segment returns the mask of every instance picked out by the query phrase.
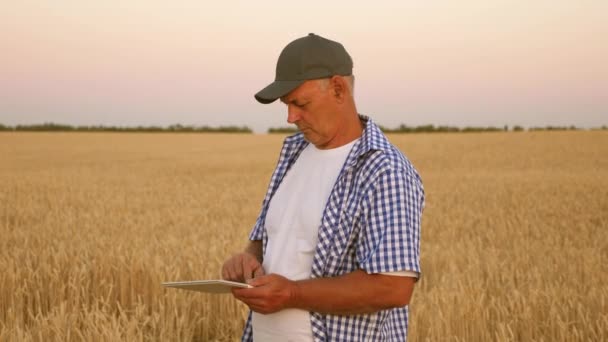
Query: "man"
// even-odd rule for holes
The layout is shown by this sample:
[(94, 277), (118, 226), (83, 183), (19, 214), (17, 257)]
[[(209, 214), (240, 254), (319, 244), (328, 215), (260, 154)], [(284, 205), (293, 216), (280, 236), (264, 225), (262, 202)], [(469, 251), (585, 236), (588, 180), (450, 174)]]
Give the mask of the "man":
[(254, 288), (233, 290), (233, 295), (252, 309), (243, 336), (244, 341), (405, 341), (407, 336), (408, 308), (414, 285), (420, 274), (419, 260), (420, 226), (424, 200), (424, 192), (419, 174), (410, 163), (386, 138), (372, 120), (357, 113), (353, 96), (352, 59), (341, 44), (312, 34), (289, 43), (281, 53), (277, 63), (275, 81), (254, 96), (258, 101), (265, 104), (280, 99), (287, 107), (287, 121), (297, 126), (301, 132), (286, 139), (246, 250), (232, 257), (223, 264), (222, 275), (225, 279), (248, 282)]

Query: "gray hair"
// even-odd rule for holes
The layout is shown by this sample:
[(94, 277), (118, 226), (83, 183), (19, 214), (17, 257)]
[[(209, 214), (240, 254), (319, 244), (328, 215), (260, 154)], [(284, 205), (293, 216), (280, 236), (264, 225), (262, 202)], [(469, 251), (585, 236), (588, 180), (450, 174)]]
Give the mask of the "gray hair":
[[(353, 75), (350, 75), (346, 76), (342, 76), (340, 77), (344, 77), (347, 83), (350, 94), (354, 96), (354, 86), (355, 76)], [(329, 85), (329, 78), (325, 78), (321, 79), (317, 80), (319, 86), (322, 90), (326, 90)]]

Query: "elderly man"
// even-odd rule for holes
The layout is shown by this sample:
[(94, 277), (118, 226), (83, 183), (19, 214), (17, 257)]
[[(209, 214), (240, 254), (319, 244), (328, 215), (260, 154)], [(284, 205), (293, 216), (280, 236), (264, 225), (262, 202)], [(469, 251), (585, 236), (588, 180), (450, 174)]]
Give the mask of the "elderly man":
[(250, 241), (245, 250), (227, 260), (223, 266), (222, 275), (225, 279), (248, 282), (254, 288), (233, 290), (233, 295), (250, 307), (251, 311), (242, 341), (406, 341), (408, 325), (408, 306), (415, 283), (420, 274), (419, 255), (421, 217), (424, 204), (424, 190), (418, 173), (404, 155), (391, 144), (372, 120), (357, 113), (353, 95), (352, 59), (341, 44), (312, 34), (289, 43), (282, 51), (277, 62), (275, 81), (254, 96), (258, 101), (265, 104), (280, 99), (287, 107), (287, 121), (297, 126), (300, 132), (286, 139), (255, 225), (249, 237)]

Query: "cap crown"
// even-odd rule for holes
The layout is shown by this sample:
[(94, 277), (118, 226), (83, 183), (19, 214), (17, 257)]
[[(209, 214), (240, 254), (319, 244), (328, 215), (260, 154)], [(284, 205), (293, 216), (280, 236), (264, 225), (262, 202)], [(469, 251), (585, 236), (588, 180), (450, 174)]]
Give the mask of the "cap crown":
[(306, 80), (324, 78), (336, 75), (341, 75), (346, 76), (352, 74), (353, 63), (351, 58), (345, 49), (342, 44), (311, 33), (309, 35), (295, 40), (288, 44), (283, 50), (280, 55), (277, 63), (275, 81), (289, 81)]

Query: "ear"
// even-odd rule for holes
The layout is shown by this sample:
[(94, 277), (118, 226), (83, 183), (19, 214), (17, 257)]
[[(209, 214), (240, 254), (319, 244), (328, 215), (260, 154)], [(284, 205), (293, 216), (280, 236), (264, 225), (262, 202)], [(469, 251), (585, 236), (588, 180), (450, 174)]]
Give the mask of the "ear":
[(330, 82), (330, 88), (332, 92), (332, 94), (338, 103), (342, 104), (345, 100), (348, 92), (348, 87), (344, 78), (340, 76), (336, 75), (331, 77)]

